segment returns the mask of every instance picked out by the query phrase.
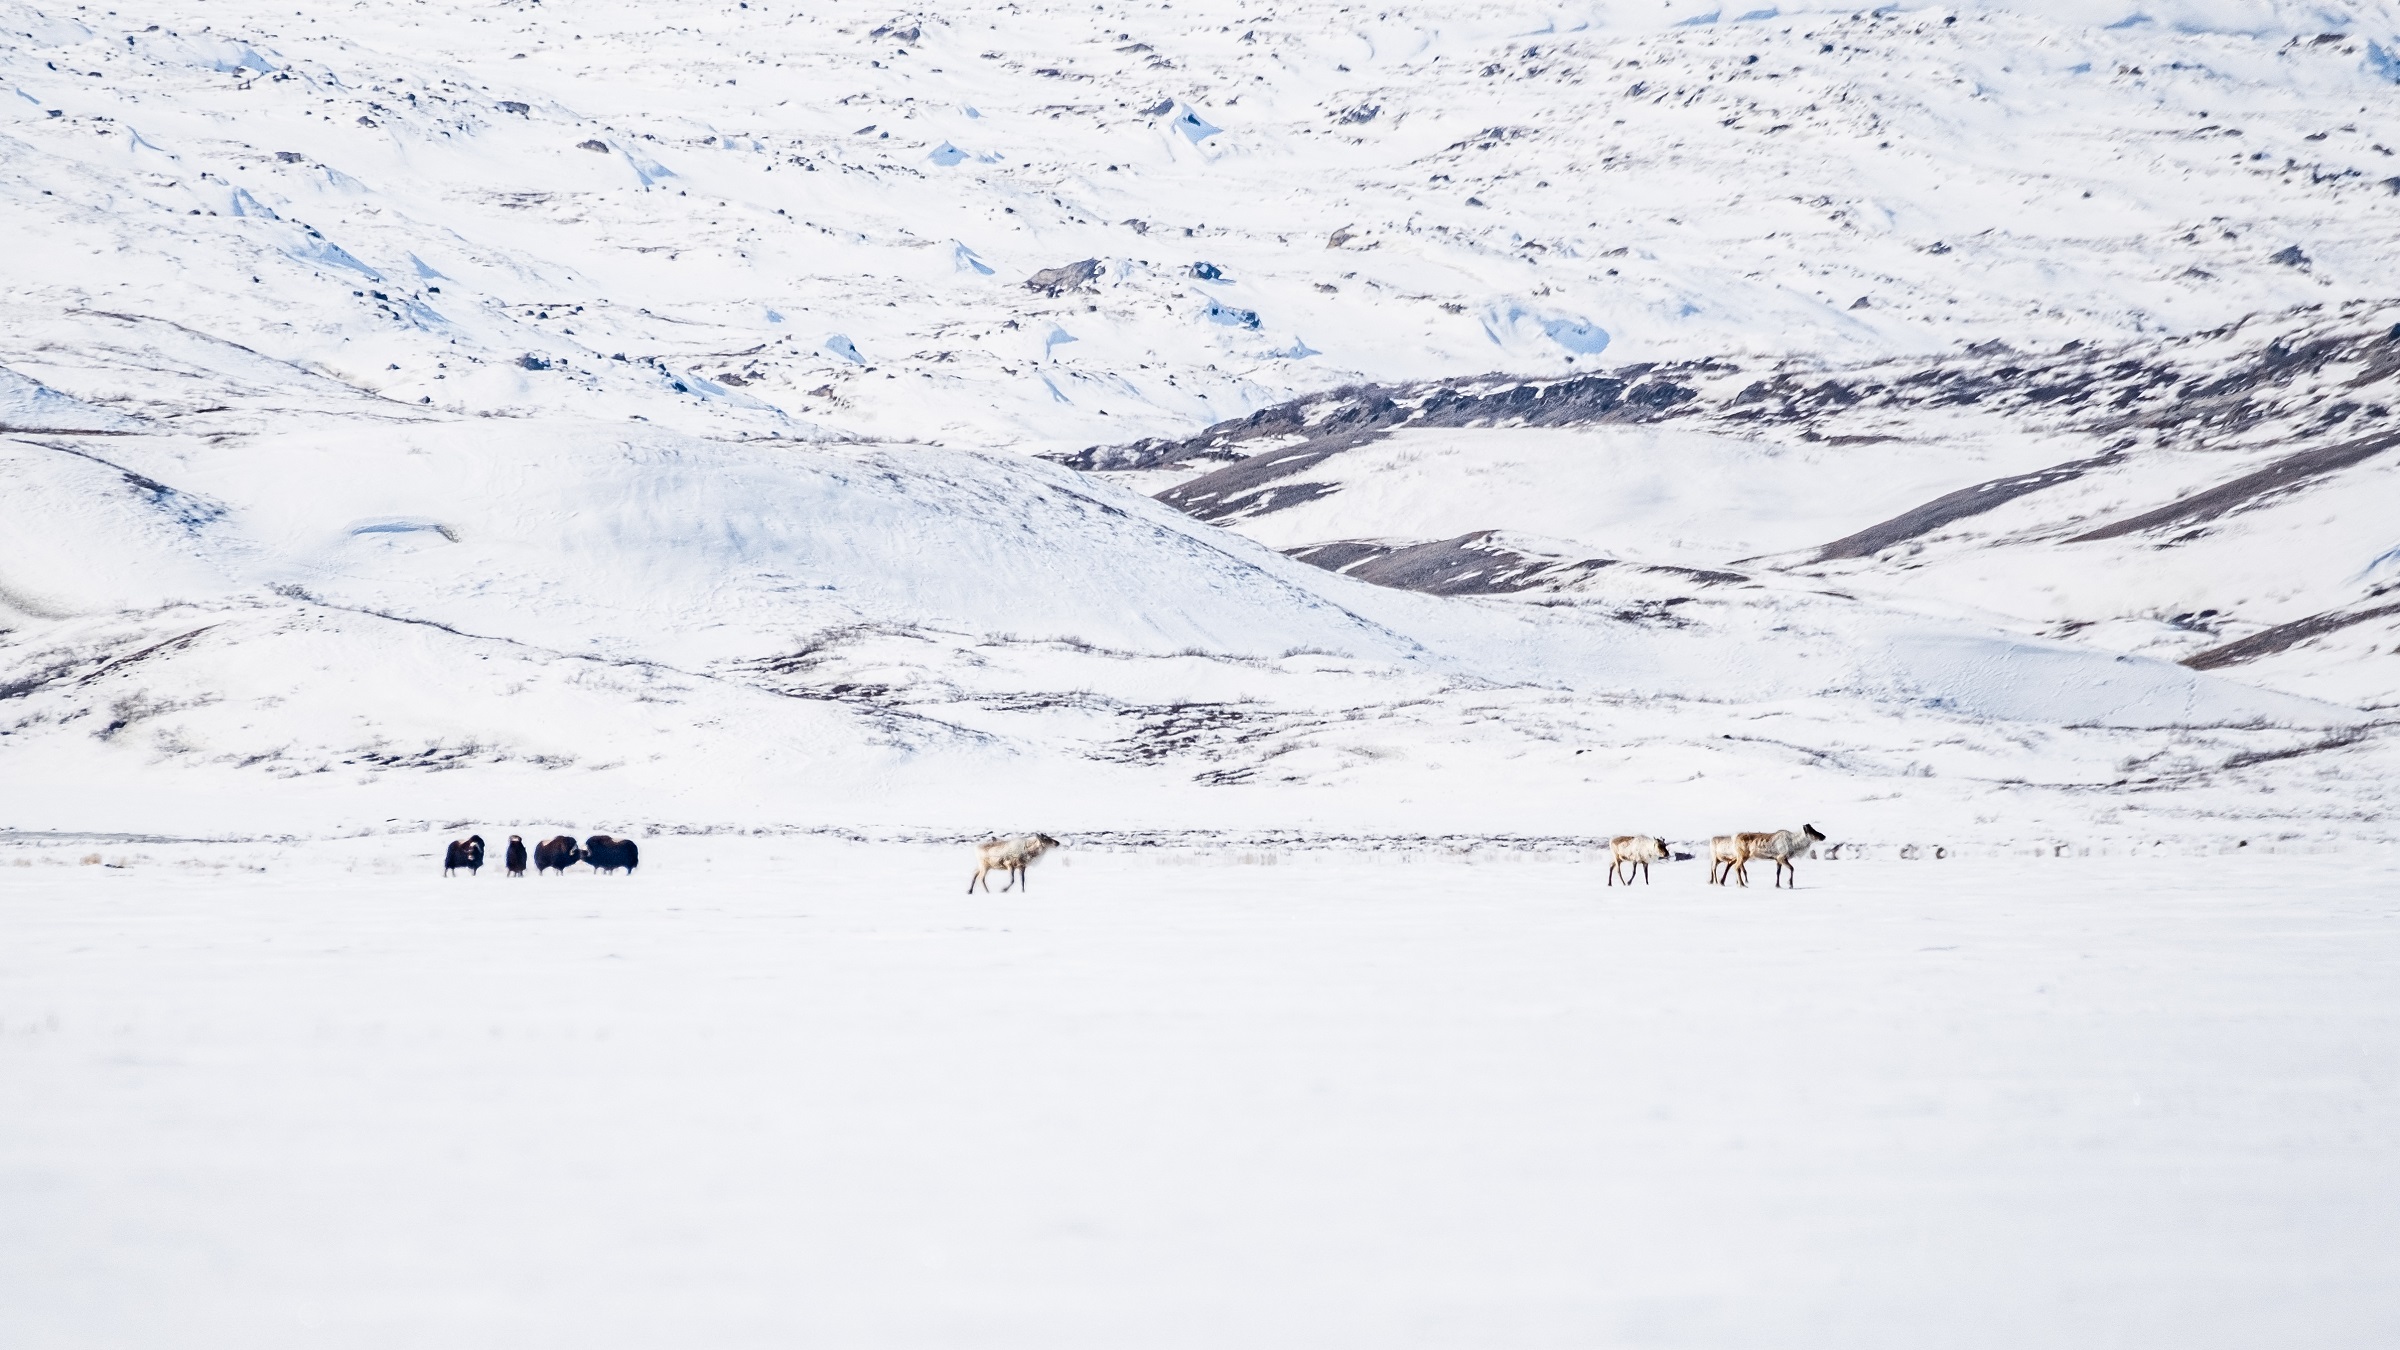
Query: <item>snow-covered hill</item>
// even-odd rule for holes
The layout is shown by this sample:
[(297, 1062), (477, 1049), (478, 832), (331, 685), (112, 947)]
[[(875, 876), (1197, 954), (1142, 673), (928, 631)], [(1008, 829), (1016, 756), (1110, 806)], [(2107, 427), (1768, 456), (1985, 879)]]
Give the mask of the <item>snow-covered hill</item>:
[(1771, 576), (1829, 584), (1894, 605), (1950, 608), (2018, 631), (2182, 660), (2197, 669), (2242, 668), (2243, 679), (2380, 710), (2400, 703), (2400, 663), (2381, 659), (2400, 632), (2393, 520), (2400, 490), (2400, 306), (2364, 305), (2240, 324), (2190, 337), (2022, 354), (1996, 342), (1950, 358), (1827, 369), (1820, 361), (1746, 368), (1725, 362), (1643, 367), (1548, 381), (1501, 379), (1349, 387), (1275, 406), (1182, 439), (1086, 449), (1067, 461), (1159, 492), (1161, 499), (1322, 566), (1381, 584), (1448, 594), (1608, 595), (1681, 605)]
[[(2400, 130), (2391, 98), (2399, 21), (2388, 6), (2055, 7), (1776, 14), (1724, 21), (1705, 3), (1367, 11), (1331, 4), (1068, 11), (979, 4), (894, 15), (792, 4), (369, 7), (336, 17), (260, 4), (132, 4), (108, 13), (13, 2), (6, 8), (7, 294), (34, 314), (11, 316), (10, 360), (61, 373), (172, 344), (109, 330), (105, 310), (170, 320), (391, 400), (483, 413), (573, 407), (708, 428), (827, 425), (878, 437), (1072, 446), (1184, 428), (1349, 376), (1435, 378), (1613, 360), (1943, 351), (1998, 336), (2023, 346), (2198, 329), (2308, 304), (2386, 297)], [(1091, 280), (1037, 295), (1025, 278), (1091, 258)], [(205, 406), (197, 389), (147, 391), (160, 411)]]
[[(0, 538), (0, 822), (22, 828), (335, 829), (526, 811), (658, 825), (865, 824), (963, 832), (1018, 818), (1085, 827), (1608, 833), (1636, 811), (1679, 835), (1808, 813), (1860, 841), (2211, 837), (2228, 818), (2299, 838), (2386, 830), (2371, 772), (2387, 763), (2391, 468), (2380, 459), (2400, 168), (2393, 10), (2254, 5), (2099, 15), (2066, 7), (1721, 15), (1695, 5), (1368, 11), (1334, 6), (860, 11), (741, 2), (700, 7), (411, 5), (322, 14), (240, 5), (0, 6), (0, 483), (10, 526)], [(1675, 395), (1531, 428), (1517, 412), (1353, 426), (1330, 448), (1311, 419), (1370, 385), (1415, 410), (1438, 389), (1498, 400), (1601, 381)], [(1957, 511), (1953, 493), (2049, 475), (1988, 511)], [(1203, 473), (1269, 487), (1230, 510)], [(1282, 477), (1264, 450), (1317, 456)], [(2223, 489), (2206, 519), (2169, 507)]]

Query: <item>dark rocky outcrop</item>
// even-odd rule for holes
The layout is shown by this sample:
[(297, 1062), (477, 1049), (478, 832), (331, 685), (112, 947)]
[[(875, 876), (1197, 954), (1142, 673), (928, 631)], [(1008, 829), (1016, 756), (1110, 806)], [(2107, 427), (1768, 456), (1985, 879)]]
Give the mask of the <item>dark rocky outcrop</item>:
[(1088, 288), (1099, 275), (1102, 266), (1098, 259), (1086, 259), (1059, 267), (1042, 269), (1027, 279), (1024, 284), (1027, 289), (1052, 298), (1057, 298), (1067, 293)]

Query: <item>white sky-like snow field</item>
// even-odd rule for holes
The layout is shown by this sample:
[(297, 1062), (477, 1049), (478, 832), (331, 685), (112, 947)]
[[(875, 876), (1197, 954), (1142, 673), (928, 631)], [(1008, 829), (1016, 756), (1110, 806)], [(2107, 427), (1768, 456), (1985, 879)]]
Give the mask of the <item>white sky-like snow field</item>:
[(2388, 862), (2285, 855), (1802, 863), (1800, 891), (1707, 889), (1696, 862), (1660, 865), (1651, 887), (1607, 888), (1588, 854), (1079, 853), (1037, 866), (1029, 895), (965, 898), (956, 850), (801, 839), (654, 839), (635, 877), (429, 878), (423, 835), (330, 845), (99, 845), (11, 846), (0, 866), (0, 1046), (13, 1104), (0, 1115), (0, 1321), (12, 1346), (1122, 1346), (2380, 1346), (2400, 1323), (2394, 894)]

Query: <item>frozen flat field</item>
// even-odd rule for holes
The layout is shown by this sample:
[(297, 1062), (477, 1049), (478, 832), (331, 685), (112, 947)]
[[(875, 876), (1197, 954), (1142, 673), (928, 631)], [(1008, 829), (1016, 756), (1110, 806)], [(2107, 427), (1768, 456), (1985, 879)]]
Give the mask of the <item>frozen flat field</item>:
[(1071, 851), (1040, 865), (1030, 896), (964, 897), (960, 850), (789, 839), (651, 839), (638, 876), (441, 880), (425, 839), (295, 845), (98, 845), (0, 846), (0, 1342), (19, 1350), (93, 1346), (2010, 1347), (2388, 1346), (2400, 1341), (2400, 871), (2378, 854), (1806, 863), (1797, 893), (1710, 890), (1696, 861), (1629, 892), (1574, 857)]

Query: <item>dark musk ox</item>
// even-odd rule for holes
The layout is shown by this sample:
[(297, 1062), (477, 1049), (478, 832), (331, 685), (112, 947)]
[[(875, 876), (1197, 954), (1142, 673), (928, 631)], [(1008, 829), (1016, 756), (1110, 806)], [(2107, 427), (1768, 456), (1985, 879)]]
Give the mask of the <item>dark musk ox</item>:
[(507, 875), (520, 878), (524, 875), (528, 859), (528, 855), (521, 836), (511, 835), (505, 853), (505, 862)]
[(618, 840), (606, 835), (594, 835), (585, 842), (584, 857), (596, 870), (612, 873), (621, 868), (630, 874), (638, 865), (638, 847), (633, 840)]
[(560, 835), (538, 844), (534, 854), (537, 872), (554, 869), (563, 873), (567, 868), (584, 859), (584, 855), (571, 837)]
[(448, 876), (457, 869), (465, 868), (473, 875), (480, 867), (484, 859), (485, 841), (478, 835), (462, 840), (452, 841), (447, 847), (444, 863), (444, 875)]

